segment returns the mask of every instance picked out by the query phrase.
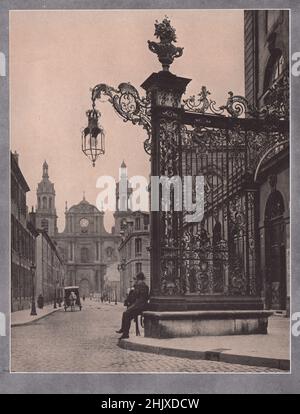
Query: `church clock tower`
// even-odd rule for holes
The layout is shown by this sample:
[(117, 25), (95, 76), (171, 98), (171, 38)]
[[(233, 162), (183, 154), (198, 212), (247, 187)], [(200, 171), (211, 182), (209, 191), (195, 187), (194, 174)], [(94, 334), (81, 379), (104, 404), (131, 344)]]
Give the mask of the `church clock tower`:
[(37, 191), (37, 197), (36, 220), (36, 224), (37, 228), (46, 230), (49, 236), (53, 236), (57, 234), (57, 218), (55, 204), (55, 194), (54, 185), (49, 179), (49, 168), (46, 160), (43, 165), (43, 170), (42, 181), (38, 184)]

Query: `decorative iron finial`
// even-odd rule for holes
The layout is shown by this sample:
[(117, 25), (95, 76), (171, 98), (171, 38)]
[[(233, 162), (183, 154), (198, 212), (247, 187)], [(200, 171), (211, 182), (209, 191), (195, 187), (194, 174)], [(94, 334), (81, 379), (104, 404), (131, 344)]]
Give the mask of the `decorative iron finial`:
[(150, 50), (158, 55), (159, 60), (162, 65), (164, 71), (168, 71), (170, 66), (173, 62), (175, 58), (182, 56), (183, 52), (183, 48), (175, 46), (172, 42), (176, 42), (176, 33), (175, 28), (172, 27), (168, 18), (167, 16), (160, 24), (156, 19), (155, 26), (155, 31), (154, 35), (161, 41), (159, 42), (148, 41), (148, 46)]

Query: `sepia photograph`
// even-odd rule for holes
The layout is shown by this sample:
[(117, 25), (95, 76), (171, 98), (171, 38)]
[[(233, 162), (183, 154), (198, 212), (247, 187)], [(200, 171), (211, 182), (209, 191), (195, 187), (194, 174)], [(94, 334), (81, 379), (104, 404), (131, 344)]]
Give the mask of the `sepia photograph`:
[(10, 373), (113, 373), (290, 374), (291, 359), (290, 170), (290, 9), (185, 9), (75, 10), (11, 10), (9, 14), (10, 172)]

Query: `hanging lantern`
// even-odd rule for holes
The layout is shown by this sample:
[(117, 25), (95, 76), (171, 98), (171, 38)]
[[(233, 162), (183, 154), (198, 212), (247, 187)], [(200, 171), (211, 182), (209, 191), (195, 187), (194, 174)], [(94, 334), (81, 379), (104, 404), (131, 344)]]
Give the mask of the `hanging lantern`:
[(102, 127), (98, 125), (98, 120), (101, 115), (99, 111), (95, 110), (94, 103), (93, 101), (93, 109), (87, 111), (86, 113), (88, 120), (88, 126), (83, 130), (82, 135), (82, 150), (85, 155), (92, 161), (94, 167), (96, 161), (99, 156), (105, 153), (105, 136), (104, 131)]

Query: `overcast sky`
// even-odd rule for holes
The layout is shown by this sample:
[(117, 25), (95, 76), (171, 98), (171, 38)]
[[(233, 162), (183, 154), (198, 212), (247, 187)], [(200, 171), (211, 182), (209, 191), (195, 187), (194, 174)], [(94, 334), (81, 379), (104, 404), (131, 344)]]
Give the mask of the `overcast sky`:
[[(101, 82), (117, 87), (120, 83), (129, 81), (143, 93), (139, 86), (153, 72), (159, 71), (161, 67), (156, 56), (148, 50), (147, 40), (154, 40), (154, 22), (168, 15), (177, 33), (177, 45), (184, 47), (183, 56), (174, 62), (170, 70), (177, 75), (193, 79), (187, 90), (187, 96), (198, 93), (202, 85), (206, 85), (219, 106), (226, 102), (228, 90), (244, 95), (243, 12), (230, 10), (208, 11), (176, 11), (172, 10), (140, 11), (12, 11), (10, 15), (10, 64), (11, 98), (11, 149), (20, 153), (20, 167), (31, 189), (27, 196), (28, 207), (36, 206), (36, 188), (42, 174), (42, 162), (48, 161), (50, 178), (55, 184), (59, 231), (63, 231), (65, 200), (69, 207), (81, 201), (84, 190), (88, 201), (95, 204), (98, 191), (96, 187), (97, 178), (102, 175), (118, 176), (118, 169), (123, 159), (127, 163), (129, 175), (149, 175), (149, 159), (142, 146), (147, 134), (141, 127), (122, 122), (109, 103), (98, 102), (98, 108), (102, 114), (101, 122), (106, 132), (106, 154), (100, 157), (94, 169), (81, 150), (81, 130), (87, 123), (85, 112), (90, 106), (90, 88)], [(107, 214), (106, 225), (109, 231), (112, 224), (112, 216)]]

